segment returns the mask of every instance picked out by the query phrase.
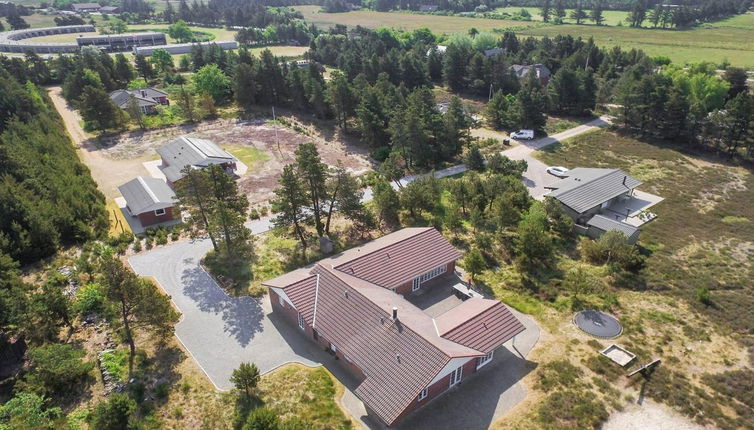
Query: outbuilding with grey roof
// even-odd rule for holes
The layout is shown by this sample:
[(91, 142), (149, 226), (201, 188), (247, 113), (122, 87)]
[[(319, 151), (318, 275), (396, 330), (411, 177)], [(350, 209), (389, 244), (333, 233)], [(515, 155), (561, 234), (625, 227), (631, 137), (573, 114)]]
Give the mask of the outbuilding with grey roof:
[(178, 202), (173, 191), (165, 182), (160, 179), (139, 176), (134, 179), (118, 187), (120, 192), (126, 202), (126, 208), (131, 215), (137, 217), (143, 226), (153, 225), (164, 222), (172, 221), (175, 217), (174, 209)]

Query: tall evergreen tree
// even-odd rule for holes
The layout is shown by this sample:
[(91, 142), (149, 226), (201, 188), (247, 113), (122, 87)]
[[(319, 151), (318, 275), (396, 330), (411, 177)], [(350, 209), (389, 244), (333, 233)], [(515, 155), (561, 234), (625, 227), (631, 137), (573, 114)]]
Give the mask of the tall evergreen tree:
[(550, 21), (551, 13), (551, 0), (543, 0), (541, 9), (540, 10), (540, 15), (542, 16), (543, 22), (545, 22), (546, 23)]
[(278, 215), (272, 220), (276, 227), (292, 227), (302, 246), (302, 250), (305, 255), (307, 246), (304, 224), (307, 218), (307, 209), (306, 211), (307, 199), (304, 184), (297, 173), (294, 165), (288, 163), (283, 169), (280, 179), (280, 186), (274, 190), (276, 196), (272, 202), (273, 211)]
[(104, 132), (109, 129), (120, 129), (124, 125), (125, 119), (123, 111), (112, 102), (107, 92), (100, 88), (92, 86), (87, 86), (84, 89), (79, 102), (79, 110), (83, 119), (94, 129)]
[(603, 0), (594, 0), (592, 8), (590, 15), (591, 20), (597, 25), (600, 26), (604, 21), (603, 11), (604, 7)]

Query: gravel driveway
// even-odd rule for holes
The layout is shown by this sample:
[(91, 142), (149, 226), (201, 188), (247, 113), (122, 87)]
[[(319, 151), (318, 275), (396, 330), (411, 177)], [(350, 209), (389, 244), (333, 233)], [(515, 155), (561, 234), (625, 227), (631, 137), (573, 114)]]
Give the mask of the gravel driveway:
[(289, 362), (298, 362), (308, 366), (319, 366), (319, 352), (315, 345), (295, 331), (291, 324), (287, 324), (271, 314), (271, 307), (268, 298), (256, 299), (249, 297), (230, 298), (199, 265), (200, 258), (212, 247), (208, 239), (180, 242), (132, 257), (129, 262), (137, 275), (155, 278), (182, 314), (181, 321), (175, 326), (175, 334), (217, 388), (225, 391), (233, 387), (229, 380), (232, 372), (242, 362), (254, 362), (263, 374)]

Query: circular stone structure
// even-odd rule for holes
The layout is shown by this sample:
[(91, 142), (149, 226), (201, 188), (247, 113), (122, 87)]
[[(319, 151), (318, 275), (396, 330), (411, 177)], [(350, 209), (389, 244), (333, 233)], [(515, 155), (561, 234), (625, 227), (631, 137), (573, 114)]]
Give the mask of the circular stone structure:
[(574, 323), (583, 331), (593, 336), (606, 339), (618, 337), (622, 332), (622, 327), (616, 318), (611, 315), (592, 309), (578, 312), (573, 319)]

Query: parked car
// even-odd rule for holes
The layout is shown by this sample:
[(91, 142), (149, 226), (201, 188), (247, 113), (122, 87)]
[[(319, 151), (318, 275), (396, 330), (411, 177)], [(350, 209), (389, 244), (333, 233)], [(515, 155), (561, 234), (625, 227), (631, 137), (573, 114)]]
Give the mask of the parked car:
[(568, 177), (567, 173), (569, 169), (566, 168), (562, 166), (551, 166), (546, 169), (547, 173), (548, 173), (557, 177)]
[(512, 133), (510, 135), (511, 138), (521, 140), (530, 140), (534, 139), (534, 130), (523, 129)]

